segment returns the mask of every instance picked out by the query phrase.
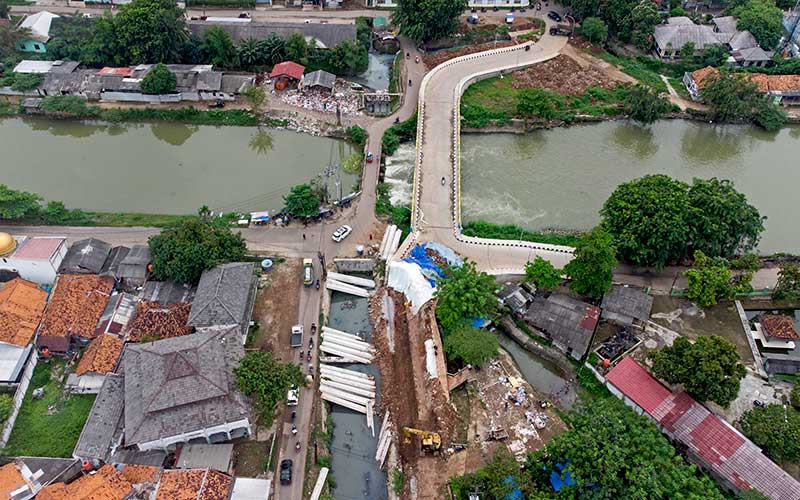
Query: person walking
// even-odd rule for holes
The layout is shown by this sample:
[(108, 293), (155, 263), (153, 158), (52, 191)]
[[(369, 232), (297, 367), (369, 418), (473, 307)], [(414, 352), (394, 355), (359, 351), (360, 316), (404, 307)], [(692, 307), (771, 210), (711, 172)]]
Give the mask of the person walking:
[(306, 240), (306, 234), (304, 233), (302, 234), (303, 240)]

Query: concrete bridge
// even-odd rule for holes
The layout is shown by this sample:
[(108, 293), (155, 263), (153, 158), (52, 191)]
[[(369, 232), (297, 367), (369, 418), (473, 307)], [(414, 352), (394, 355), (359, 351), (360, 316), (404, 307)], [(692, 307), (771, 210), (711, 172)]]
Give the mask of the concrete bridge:
[(561, 268), (572, 258), (573, 247), (519, 241), (487, 239), (464, 236), (461, 232), (460, 150), (460, 98), (465, 88), (473, 82), (503, 74), (556, 57), (566, 44), (568, 38), (545, 35), (539, 42), (507, 47), (464, 56), (447, 61), (436, 67), (425, 76), (419, 89), (417, 144), (412, 203), (412, 232), (398, 251), (397, 257), (403, 256), (414, 244), (429, 241), (441, 242), (465, 257), (476, 262), (479, 269), (495, 274), (523, 274), (525, 263), (539, 255)]

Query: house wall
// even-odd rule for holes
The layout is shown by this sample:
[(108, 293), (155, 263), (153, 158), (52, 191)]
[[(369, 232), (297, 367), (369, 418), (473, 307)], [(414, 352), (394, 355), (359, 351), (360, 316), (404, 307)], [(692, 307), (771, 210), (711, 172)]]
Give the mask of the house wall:
[(19, 42), (18, 47), (19, 50), (24, 52), (39, 53), (46, 53), (46, 43), (35, 40), (30, 39), (26, 39)]
[[(136, 444), (139, 451), (158, 450), (163, 450), (167, 451), (175, 445), (181, 443), (187, 443), (193, 440), (203, 439), (208, 443), (212, 443), (211, 437), (216, 434), (226, 434), (228, 440), (238, 437), (243, 431), (245, 436), (252, 435), (252, 429), (248, 419), (244, 419), (237, 421), (174, 436), (167, 437), (157, 440)], [(236, 436), (231, 436), (232, 433), (237, 433)]]
[(56, 273), (58, 266), (49, 261), (32, 260), (16, 259), (12, 257), (0, 259), (0, 269), (5, 269), (15, 271), (24, 279), (40, 284), (53, 284), (56, 278)]
[(213, 101), (217, 99), (222, 99), (226, 101), (231, 101), (235, 100), (236, 96), (230, 93), (220, 92), (200, 91), (196, 92), (185, 92), (173, 94), (155, 95), (145, 94), (138, 92), (118, 92), (108, 91), (100, 93), (100, 100), (104, 101), (119, 102), (136, 102), (154, 104), (174, 103), (184, 101)]

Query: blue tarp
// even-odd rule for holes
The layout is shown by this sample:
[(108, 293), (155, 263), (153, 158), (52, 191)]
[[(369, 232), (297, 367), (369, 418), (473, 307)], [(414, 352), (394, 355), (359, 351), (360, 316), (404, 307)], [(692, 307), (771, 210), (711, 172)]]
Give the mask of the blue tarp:
[(437, 276), (443, 278), (445, 276), (441, 267), (427, 254), (426, 250), (430, 249), (444, 259), (449, 265), (457, 267), (463, 265), (463, 260), (451, 249), (441, 244), (434, 242), (427, 242), (421, 245), (417, 245), (412, 248), (408, 257), (402, 260), (406, 262), (418, 264), (424, 276), (427, 278), (431, 285), (435, 287)]
[(550, 481), (554, 491), (558, 492), (565, 487), (572, 486), (576, 484), (569, 471), (565, 471), (567, 464), (556, 464), (556, 466), (562, 473), (560, 474), (554, 470), (550, 475)]
[(490, 321), (488, 318), (471, 318), (470, 320), (472, 324), (473, 327), (477, 328), (481, 328), (485, 327), (489, 325)]

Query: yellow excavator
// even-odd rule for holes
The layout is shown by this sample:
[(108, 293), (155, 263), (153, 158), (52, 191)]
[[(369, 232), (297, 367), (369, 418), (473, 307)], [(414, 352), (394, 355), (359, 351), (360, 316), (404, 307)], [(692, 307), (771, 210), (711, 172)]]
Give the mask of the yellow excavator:
[(441, 438), (439, 434), (435, 432), (430, 432), (408, 427), (403, 427), (403, 430), (408, 442), (413, 434), (421, 438), (422, 448), (423, 451), (434, 452), (438, 452), (441, 448)]

